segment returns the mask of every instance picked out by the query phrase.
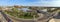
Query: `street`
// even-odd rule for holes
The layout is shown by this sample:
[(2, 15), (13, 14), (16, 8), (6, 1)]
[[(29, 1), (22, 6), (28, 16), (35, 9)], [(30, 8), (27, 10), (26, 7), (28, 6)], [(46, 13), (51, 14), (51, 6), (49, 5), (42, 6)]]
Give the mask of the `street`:
[(4, 14), (1, 10), (0, 12), (3, 17), (4, 17), (7, 22), (14, 22), (12, 20), (8, 18), (6, 14)]
[(6, 20), (1, 13), (0, 11), (0, 22), (8, 22)]

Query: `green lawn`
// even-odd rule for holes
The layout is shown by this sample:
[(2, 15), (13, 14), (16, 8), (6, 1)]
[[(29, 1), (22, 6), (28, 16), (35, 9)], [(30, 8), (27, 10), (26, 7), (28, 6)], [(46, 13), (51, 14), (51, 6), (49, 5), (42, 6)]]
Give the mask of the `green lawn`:
[(9, 13), (5, 12), (6, 13), (12, 16), (20, 18), (27, 19), (32, 19), (34, 17), (32, 16), (24, 16), (26, 15), (22, 16), (17, 16), (17, 15), (10, 12)]
[(36, 14), (36, 19), (38, 17), (37, 14), (38, 13), (32, 12), (23, 12), (22, 10), (18, 10), (15, 8), (13, 8), (12, 11), (7, 11), (3, 12), (6, 13), (12, 16), (20, 18), (28, 19), (32, 19), (34, 14), (35, 16)]

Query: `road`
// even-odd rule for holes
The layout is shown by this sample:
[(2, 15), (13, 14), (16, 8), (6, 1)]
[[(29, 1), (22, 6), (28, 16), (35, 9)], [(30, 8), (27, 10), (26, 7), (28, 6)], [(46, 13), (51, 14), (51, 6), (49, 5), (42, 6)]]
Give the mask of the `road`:
[(0, 22), (8, 22), (6, 20), (1, 13), (0, 11)]
[[(38, 10), (37, 10), (39, 17), (37, 21), (38, 22), (46, 22), (50, 19), (48, 19), (51, 15), (47, 12), (42, 11)], [(41, 14), (40, 15), (40, 13), (41, 13)]]
[[(40, 22), (47, 22), (55, 16), (56, 16), (58, 12), (54, 12), (51, 14), (50, 14), (47, 12), (37, 10), (37, 11), (39, 14), (37, 15), (41, 15), (40, 16), (37, 21)], [(40, 14), (41, 12), (42, 14), (43, 15)]]
[(14, 22), (12, 20), (8, 18), (6, 14), (5, 14), (1, 11), (0, 11), (3, 16), (7, 21), (8, 22)]
[(27, 20), (17, 19), (13, 17), (8, 17), (11, 19), (15, 22), (34, 22), (34, 20)]

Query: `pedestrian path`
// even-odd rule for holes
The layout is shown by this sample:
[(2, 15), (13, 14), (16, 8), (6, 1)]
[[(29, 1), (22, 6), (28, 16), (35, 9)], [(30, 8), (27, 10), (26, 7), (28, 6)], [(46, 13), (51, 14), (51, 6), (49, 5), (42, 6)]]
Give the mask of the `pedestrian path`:
[(55, 19), (54, 18), (55, 22), (60, 22), (60, 19)]

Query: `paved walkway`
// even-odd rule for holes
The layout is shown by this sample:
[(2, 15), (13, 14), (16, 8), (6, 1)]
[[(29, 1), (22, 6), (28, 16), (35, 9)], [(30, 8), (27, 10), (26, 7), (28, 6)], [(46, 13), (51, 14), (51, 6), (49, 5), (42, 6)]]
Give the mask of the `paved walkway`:
[(52, 19), (48, 22), (60, 22), (60, 19)]
[(55, 22), (60, 22), (60, 19), (55, 19), (54, 18)]

